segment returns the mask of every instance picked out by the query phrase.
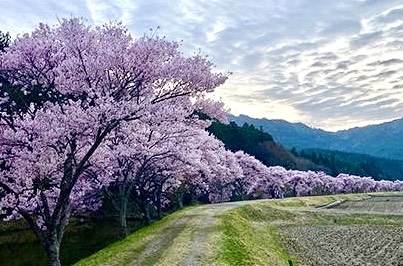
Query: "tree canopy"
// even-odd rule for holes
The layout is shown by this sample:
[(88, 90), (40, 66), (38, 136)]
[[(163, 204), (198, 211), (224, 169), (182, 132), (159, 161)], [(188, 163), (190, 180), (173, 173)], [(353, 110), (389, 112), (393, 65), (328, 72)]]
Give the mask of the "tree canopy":
[[(178, 50), (179, 44), (162, 38), (145, 36), (134, 40), (121, 24), (111, 24), (94, 28), (85, 25), (81, 19), (63, 20), (59, 26), (53, 28), (41, 23), (36, 30), (19, 38), (0, 55), (0, 76), (7, 82), (1, 82), (0, 104), (2, 108), (0, 126), (1, 139), (0, 158), (3, 168), (0, 177), (2, 216), (8, 219), (23, 217), (29, 224), (45, 248), (51, 265), (60, 265), (59, 251), (63, 233), (72, 213), (96, 209), (101, 204), (99, 191), (113, 181), (114, 170), (109, 148), (116, 134), (123, 138), (127, 138), (123, 129), (128, 126), (141, 127), (142, 121), (151, 121), (154, 125), (167, 121), (179, 121), (193, 116), (204, 109), (211, 117), (222, 116), (214, 104), (204, 100), (204, 95), (212, 91), (226, 80), (226, 75), (212, 72), (212, 63), (200, 55), (185, 58)], [(26, 98), (32, 95), (46, 96), (43, 101), (31, 102)], [(10, 110), (7, 106), (19, 107)]]

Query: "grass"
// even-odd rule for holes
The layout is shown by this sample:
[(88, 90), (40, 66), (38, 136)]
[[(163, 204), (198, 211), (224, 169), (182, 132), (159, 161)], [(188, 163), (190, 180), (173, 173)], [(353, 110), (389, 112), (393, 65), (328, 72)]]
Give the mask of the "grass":
[[(297, 265), (298, 258), (294, 258), (285, 247), (280, 229), (294, 226), (307, 225), (311, 226), (342, 225), (403, 225), (403, 221), (400, 216), (386, 215), (352, 214), (319, 210), (312, 207), (322, 206), (334, 201), (354, 200), (369, 197), (365, 194), (351, 194), (280, 199), (249, 202), (245, 205), (215, 214), (214, 222), (208, 228), (201, 231), (197, 230), (208, 212), (216, 212), (208, 206), (189, 207), (169, 215), (161, 220), (139, 230), (123, 240), (112, 243), (118, 238), (118, 232), (113, 232), (113, 226), (103, 223), (96, 224), (89, 228), (78, 226), (73, 226), (66, 236), (62, 249), (62, 263), (69, 265), (77, 261), (76, 265), (126, 265), (141, 257), (139, 265), (185, 265), (187, 256), (194, 250), (194, 241), (205, 241), (202, 257), (195, 259), (213, 265), (292, 265)], [(15, 223), (0, 226), (0, 265), (45, 265), (45, 258), (34, 237), (20, 225)], [(102, 248), (101, 243), (111, 243), (108, 247), (78, 262), (81, 257), (89, 255)], [(155, 241), (159, 241), (150, 252), (150, 245)], [(5, 261), (11, 257), (13, 261)]]
[[(331, 202), (336, 201), (352, 200), (362, 198), (366, 196), (362, 194), (352, 194), (348, 195), (337, 195), (310, 197), (292, 198), (277, 200), (261, 201), (232, 210), (220, 216), (222, 235), (217, 264), (224, 265), (298, 265), (295, 258), (290, 255), (284, 247), (278, 231), (279, 226), (285, 226), (305, 224), (330, 224), (336, 222), (343, 224), (359, 223), (361, 221), (371, 219), (371, 223), (383, 223), (382, 218), (373, 217), (362, 215), (350, 215), (313, 212), (306, 211), (306, 208), (324, 205)], [(390, 218), (397, 219), (395, 216)]]
[[(166, 228), (169, 223), (181, 217), (182, 213), (193, 207), (189, 207), (169, 215), (158, 221), (148, 226), (141, 229), (124, 239), (114, 243), (87, 258), (82, 260), (75, 264), (76, 266), (93, 265), (126, 265), (130, 263), (132, 259), (138, 257), (144, 249), (147, 241), (152, 239), (153, 237)], [(153, 265), (157, 259), (156, 255), (151, 255), (143, 265)]]
[[(278, 230), (278, 225), (297, 224), (315, 224), (332, 223), (336, 221), (340, 223), (349, 223), (351, 219), (357, 222), (361, 217), (345, 217), (306, 211), (307, 207), (319, 206), (338, 200), (358, 199), (367, 196), (355, 194), (353, 195), (338, 195), (284, 199), (252, 202), (248, 205), (236, 208), (225, 212), (218, 217), (219, 223), (211, 228), (209, 234), (206, 238), (207, 246), (214, 247), (207, 250), (210, 254), (209, 265), (291, 265), (298, 265), (295, 258), (291, 256), (283, 246)], [(176, 212), (153, 224), (140, 230), (121, 241), (115, 243), (76, 264), (77, 265), (127, 265), (140, 256), (148, 244), (152, 242), (157, 235), (163, 233), (173, 239), (169, 242), (160, 244), (165, 248), (156, 250), (145, 259), (141, 259), (141, 265), (151, 265), (158, 264), (162, 265), (169, 261), (171, 265), (179, 265), (184, 259), (180, 257), (186, 254), (186, 245), (191, 245), (192, 229), (195, 213), (201, 212), (202, 208), (209, 208), (207, 206), (189, 208)], [(180, 228), (175, 227), (178, 232), (165, 232), (173, 229), (169, 224), (184, 216), (189, 218), (187, 224)]]
[[(90, 219), (89, 221), (79, 224), (74, 221), (71, 222), (63, 239), (61, 250), (61, 261), (63, 265), (70, 265), (88, 256), (114, 242), (119, 239), (119, 232), (117, 228), (117, 224), (113, 221), (106, 221), (103, 219)], [(0, 266), (7, 266), (11, 265), (15, 266), (24, 265), (36, 266), (47, 264), (46, 255), (42, 247), (37, 240), (36, 237), (23, 221), (1, 223), (0, 232)], [(141, 225), (138, 223), (131, 223), (131, 229), (134, 230)]]
[(276, 231), (276, 227), (271, 225), (271, 222), (277, 219), (289, 219), (295, 216), (292, 212), (279, 210), (271, 207), (260, 204), (254, 204), (238, 208), (225, 213), (221, 218), (222, 229), (224, 236), (222, 239), (221, 248), (219, 254), (219, 264), (228, 265), (288, 265), (288, 261), (294, 259), (281, 247)]
[(218, 264), (229, 265), (288, 265), (288, 260), (292, 260), (292, 257), (283, 249), (279, 243), (275, 227), (269, 225), (271, 220), (280, 217), (285, 219), (294, 215), (290, 212), (284, 211), (278, 211), (272, 208), (263, 208), (259, 205), (249, 205), (232, 210), (224, 214), (221, 218), (223, 236), (221, 246), (218, 258), (219, 262)]
[[(223, 234), (220, 251), (218, 256), (220, 265), (298, 265), (297, 259), (292, 257), (286, 250), (278, 229), (289, 226), (311, 225), (316, 226), (339, 225), (360, 225), (403, 226), (403, 221), (400, 216), (392, 215), (376, 215), (352, 213), (343, 213), (320, 211), (312, 207), (322, 206), (334, 201), (357, 200), (368, 197), (368, 194), (347, 194), (345, 195), (337, 195), (310, 197), (290, 198), (279, 200), (272, 200), (260, 202), (235, 209), (228, 212), (221, 216), (221, 226)], [(392, 193), (384, 193), (380, 196), (402, 196), (402, 194)]]

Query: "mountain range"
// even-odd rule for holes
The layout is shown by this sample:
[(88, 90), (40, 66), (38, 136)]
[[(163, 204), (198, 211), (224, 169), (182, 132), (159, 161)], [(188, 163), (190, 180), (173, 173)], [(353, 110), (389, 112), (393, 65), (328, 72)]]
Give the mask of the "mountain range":
[(377, 157), (399, 160), (403, 160), (403, 118), (381, 124), (362, 127), (358, 127), (334, 132), (330, 132), (320, 129), (312, 128), (302, 123), (291, 123), (284, 120), (271, 120), (263, 118), (261, 119), (254, 118), (244, 115), (236, 116), (230, 115), (228, 119), (239, 125), (246, 123), (251, 124), (270, 134), (276, 142), (290, 149), (294, 148), (298, 150), (307, 149), (320, 149), (340, 151), (344, 152), (365, 154)]

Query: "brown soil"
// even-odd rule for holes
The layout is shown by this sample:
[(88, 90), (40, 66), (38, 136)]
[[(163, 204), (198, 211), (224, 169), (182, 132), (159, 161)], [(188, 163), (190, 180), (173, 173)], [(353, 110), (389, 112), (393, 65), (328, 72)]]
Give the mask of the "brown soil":
[(403, 228), (395, 226), (391, 227), (375, 226), (351, 225), (353, 226), (306, 226), (290, 227), (282, 230), (283, 234), (287, 235), (287, 247), (295, 257), (301, 258), (300, 265), (312, 266), (321, 265), (399, 265), (403, 265)]
[[(320, 265), (393, 265), (403, 265), (403, 229), (402, 225), (380, 224), (371, 224), (361, 220), (360, 224), (354, 224), (354, 223), (342, 225), (333, 224), (323, 225), (297, 225), (283, 226), (279, 231), (284, 241), (286, 249), (288, 249), (292, 255), (298, 258), (299, 265), (313, 266)], [(372, 197), (365, 200), (344, 202), (324, 212), (328, 214), (333, 210), (335, 213), (364, 214), (362, 213), (386, 217), (385, 215), (403, 215), (403, 197)]]

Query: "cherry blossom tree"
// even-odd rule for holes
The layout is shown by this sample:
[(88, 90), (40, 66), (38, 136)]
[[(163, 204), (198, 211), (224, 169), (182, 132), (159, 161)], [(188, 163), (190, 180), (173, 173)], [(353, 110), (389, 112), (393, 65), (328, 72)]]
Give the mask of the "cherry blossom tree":
[[(297, 196), (320, 195), (342, 193), (364, 193), (380, 191), (385, 191), (402, 190), (402, 181), (376, 181), (370, 177), (363, 177), (345, 174), (341, 174), (336, 177), (329, 176), (322, 172), (307, 171), (289, 170), (279, 166), (272, 167), (269, 167), (269, 172), (265, 171), (261, 171), (262, 174), (255, 178), (251, 185), (251, 195), (263, 197), (273, 197), (272, 190), (266, 188), (275, 186), (280, 193), (283, 193), (287, 196)], [(279, 181), (276, 186), (276, 180), (280, 180)]]
[(179, 97), (165, 101), (164, 105), (155, 105), (151, 116), (143, 116), (134, 123), (126, 125), (114, 130), (108, 139), (108, 143), (111, 166), (115, 170), (110, 187), (105, 188), (106, 194), (119, 214), (122, 236), (127, 236), (127, 212), (129, 200), (135, 203), (142, 214), (147, 223), (151, 220), (150, 210), (154, 208), (158, 219), (161, 215), (162, 203), (168, 204), (168, 194), (175, 194), (177, 190), (183, 183), (186, 173), (187, 166), (192, 164), (192, 154), (198, 153), (200, 149), (205, 149), (208, 145), (203, 147), (199, 145), (203, 138), (209, 138), (208, 142), (220, 143), (217, 148), (223, 145), (204, 130), (209, 126), (212, 119), (222, 121), (226, 119), (222, 104), (210, 100), (203, 97), (181, 100), (180, 104), (175, 103)]
[(204, 172), (202, 177), (206, 177), (201, 184), (207, 184), (207, 189), (210, 202), (215, 203), (219, 202), (223, 202), (231, 200), (233, 196), (235, 180), (239, 179), (242, 175), (242, 168), (238, 163), (236, 157), (232, 151), (226, 150), (223, 146), (218, 148), (209, 148), (204, 150), (206, 160), (202, 162), (209, 166), (209, 171), (206, 175)]
[[(110, 157), (105, 155), (109, 150), (109, 136), (115, 131), (144, 117), (164, 117), (163, 113), (154, 111), (166, 108), (188, 107), (189, 103), (203, 97), (225, 81), (226, 75), (212, 73), (213, 64), (200, 55), (185, 57), (180, 53), (178, 44), (156, 37), (145, 36), (135, 40), (128, 34), (126, 28), (119, 24), (93, 28), (86, 26), (81, 19), (62, 20), (59, 26), (52, 27), (42, 24), (34, 31), (19, 38), (0, 55), (0, 74), (27, 96), (39, 87), (42, 93), (59, 100), (43, 102), (39, 105), (29, 104), (23, 113), (16, 115), (0, 116), (0, 160), (2, 167), (0, 174), (1, 206), (0, 214), (6, 219), (25, 218), (47, 252), (49, 265), (60, 265), (60, 244), (71, 214), (78, 211), (96, 209), (100, 204), (99, 197), (94, 197), (101, 188), (109, 184), (115, 171), (111, 166)], [(2, 93), (0, 103), (11, 101), (8, 93)], [(94, 169), (101, 172), (94, 175)]]
[(157, 212), (157, 216), (161, 216), (162, 198), (168, 183), (171, 190), (176, 186), (181, 183), (181, 169), (187, 161), (187, 155), (193, 152), (189, 144), (191, 143), (193, 138), (198, 136), (197, 130), (203, 130), (184, 124), (179, 121), (162, 121), (157, 123), (140, 119), (138, 123), (122, 127), (119, 131), (115, 130), (111, 135), (109, 139), (109, 155), (112, 169), (115, 169), (111, 185), (105, 189), (106, 194), (119, 214), (122, 236), (127, 236), (127, 210), (129, 200), (134, 201), (148, 223), (151, 219), (149, 211), (150, 206), (155, 207)]
[(272, 198), (276, 197), (281, 194), (282, 181), (280, 177), (273, 173), (270, 168), (266, 166), (258, 160), (252, 156), (247, 154), (242, 151), (237, 151), (235, 154), (238, 163), (242, 170), (242, 175), (234, 181), (234, 186), (233, 197), (236, 199), (261, 198)]

